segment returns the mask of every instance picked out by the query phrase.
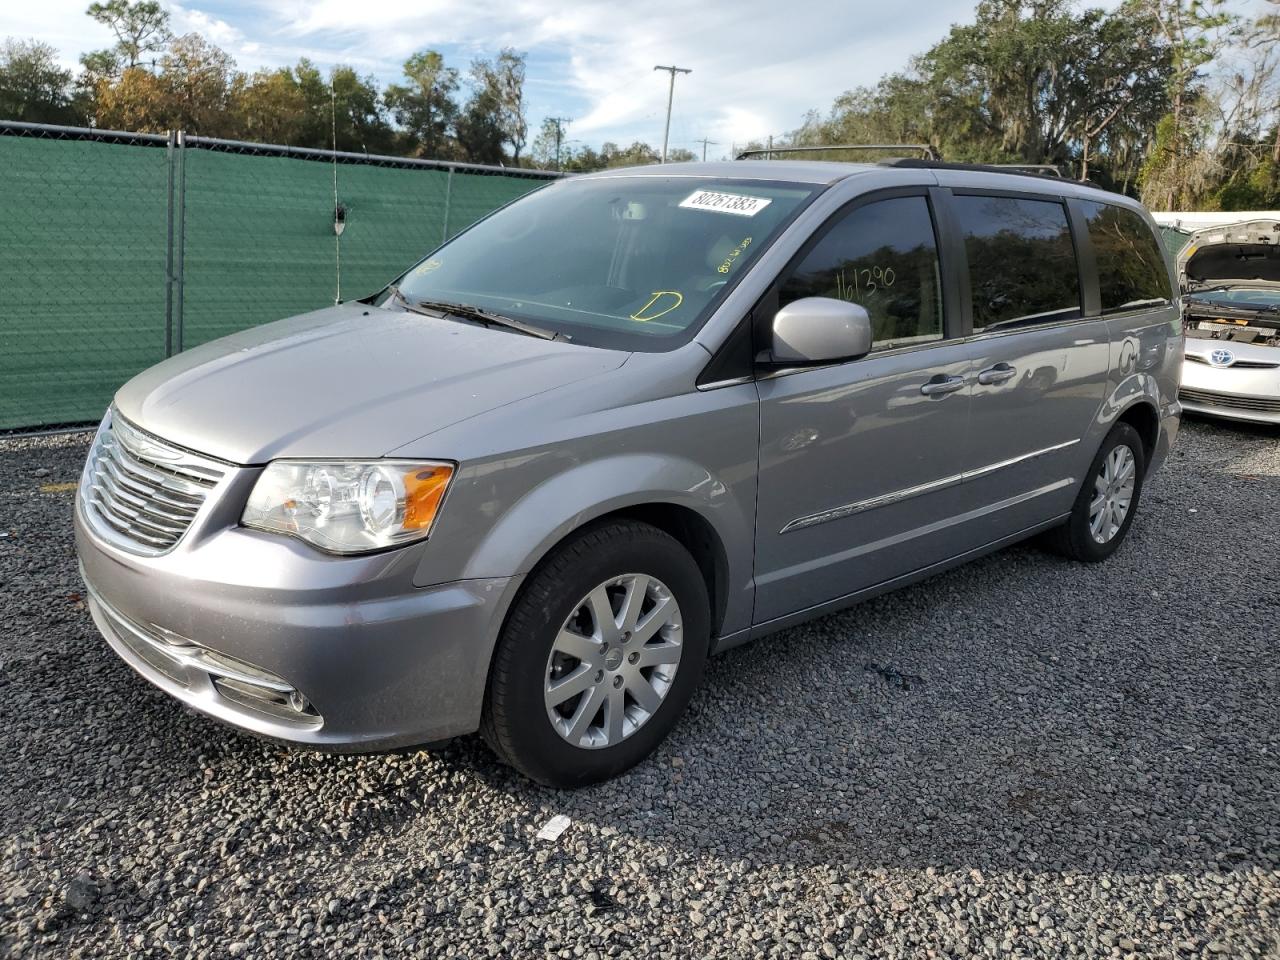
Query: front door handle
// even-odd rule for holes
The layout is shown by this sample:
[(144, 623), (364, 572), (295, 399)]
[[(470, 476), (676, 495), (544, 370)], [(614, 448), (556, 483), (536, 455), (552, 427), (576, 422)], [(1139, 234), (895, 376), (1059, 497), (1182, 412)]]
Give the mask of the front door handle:
[(964, 377), (939, 375), (919, 387), (921, 393), (927, 396), (939, 396), (949, 394), (961, 389), (967, 384)]
[(1015, 377), (1017, 373), (1016, 369), (1010, 365), (1002, 362), (980, 372), (977, 378), (978, 383), (982, 385), (990, 385), (1003, 383)]

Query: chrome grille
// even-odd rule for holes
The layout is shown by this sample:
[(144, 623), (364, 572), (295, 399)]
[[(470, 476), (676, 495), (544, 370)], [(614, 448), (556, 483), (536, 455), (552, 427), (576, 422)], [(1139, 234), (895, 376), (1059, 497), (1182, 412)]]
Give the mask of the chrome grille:
[(1179, 394), (1181, 399), (1200, 404), (1235, 408), (1245, 410), (1276, 413), (1280, 413), (1280, 398), (1244, 396), (1190, 388), (1183, 388)]
[(170, 550), (186, 532), (210, 492), (224, 476), (229, 465), (184, 450), (141, 431), (114, 414), (109, 414), (94, 442), (87, 461), (80, 492), (84, 512), (95, 532), (107, 541), (136, 554), (155, 556)]
[[(1227, 367), (1234, 369), (1273, 369), (1280, 368), (1280, 360), (1275, 362), (1241, 359), (1236, 359)], [(1209, 365), (1209, 359), (1205, 356), (1188, 353), (1184, 358), (1189, 361)]]

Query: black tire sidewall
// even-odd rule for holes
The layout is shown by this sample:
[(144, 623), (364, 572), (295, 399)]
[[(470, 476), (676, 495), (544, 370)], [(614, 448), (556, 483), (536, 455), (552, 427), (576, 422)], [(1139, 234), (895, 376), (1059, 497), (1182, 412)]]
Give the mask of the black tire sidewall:
[[(1117, 550), (1124, 541), (1137, 513), (1145, 481), (1146, 465), (1145, 447), (1138, 432), (1127, 423), (1118, 423), (1108, 434), (1091, 464), (1074, 506), (1068, 526), (1072, 552), (1077, 558), (1089, 562), (1097, 562), (1106, 559)], [(1135, 460), (1135, 485), (1129, 508), (1121, 527), (1107, 543), (1099, 544), (1093, 537), (1089, 528), (1089, 513), (1095, 487), (1095, 481), (1106, 458), (1121, 444), (1130, 448)]]
[[(613, 777), (644, 759), (664, 740), (686, 707), (701, 678), (709, 648), (710, 618), (706, 584), (695, 561), (676, 540), (659, 530), (644, 524), (630, 523), (597, 528), (560, 550), (533, 574), (516, 602), (500, 642), (495, 669), (504, 671), (507, 680), (501, 709), (495, 710), (491, 699), (491, 733), (500, 741), (500, 749), (515, 766), (540, 783), (563, 787), (581, 786)], [(545, 675), (554, 637), (579, 601), (602, 582), (629, 573), (647, 574), (661, 580), (674, 595), (681, 611), (683, 651), (674, 682), (656, 713), (637, 731), (617, 745), (599, 749), (578, 748), (564, 740), (552, 726), (544, 702)]]

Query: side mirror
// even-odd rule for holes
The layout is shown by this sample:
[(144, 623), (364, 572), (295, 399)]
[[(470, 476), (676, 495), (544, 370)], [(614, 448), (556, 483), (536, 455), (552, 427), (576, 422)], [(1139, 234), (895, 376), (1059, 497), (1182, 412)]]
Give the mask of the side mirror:
[(771, 358), (777, 364), (814, 364), (859, 358), (870, 351), (872, 342), (871, 322), (867, 311), (860, 305), (833, 298), (809, 297), (792, 302), (778, 311), (773, 319)]

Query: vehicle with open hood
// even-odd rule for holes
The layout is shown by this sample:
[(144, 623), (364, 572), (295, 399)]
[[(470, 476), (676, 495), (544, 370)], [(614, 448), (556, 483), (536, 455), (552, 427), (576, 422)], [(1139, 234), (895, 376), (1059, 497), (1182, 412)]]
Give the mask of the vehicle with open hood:
[(1186, 341), (1181, 400), (1186, 411), (1236, 420), (1280, 424), (1280, 217), (1203, 228), (1192, 235), (1177, 257), (1177, 270), (1182, 291)]

